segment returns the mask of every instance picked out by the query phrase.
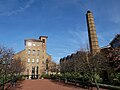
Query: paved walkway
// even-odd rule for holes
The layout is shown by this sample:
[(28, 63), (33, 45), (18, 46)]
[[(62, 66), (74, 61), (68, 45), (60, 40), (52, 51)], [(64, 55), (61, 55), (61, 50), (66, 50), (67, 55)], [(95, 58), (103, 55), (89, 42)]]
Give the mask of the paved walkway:
[[(50, 80), (42, 79), (44, 80), (37, 79), (39, 80), (27, 80), (20, 82), (16, 83), (18, 84), (9, 90), (89, 90), (87, 89), (83, 89), (75, 86), (69, 85), (67, 85), (63, 83), (55, 82)], [(96, 90), (95, 87), (94, 90)], [(103, 90), (102, 88), (101, 90)]]

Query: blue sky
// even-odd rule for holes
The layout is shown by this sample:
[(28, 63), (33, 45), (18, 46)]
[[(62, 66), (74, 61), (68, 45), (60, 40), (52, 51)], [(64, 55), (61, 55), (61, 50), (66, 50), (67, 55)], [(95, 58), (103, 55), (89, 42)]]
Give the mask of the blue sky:
[(77, 51), (81, 49), (82, 48), (86, 48), (86, 44), (88, 43), (88, 35), (87, 30), (86, 19), (85, 15), (88, 9), (89, 9), (93, 12), (95, 21), (96, 28), (98, 36), (99, 44), (100, 47), (108, 45), (110, 41), (114, 38), (115, 34), (120, 33), (120, 5), (120, 0), (0, 0), (0, 44), (11, 48), (11, 47), (16, 51), (14, 52), (18, 52), (24, 49), (24, 39), (29, 38), (35, 38), (37, 39), (40, 35), (44, 35), (48, 36), (47, 45), (47, 51), (51, 56), (52, 54), (52, 59), (57, 62), (61, 58)]

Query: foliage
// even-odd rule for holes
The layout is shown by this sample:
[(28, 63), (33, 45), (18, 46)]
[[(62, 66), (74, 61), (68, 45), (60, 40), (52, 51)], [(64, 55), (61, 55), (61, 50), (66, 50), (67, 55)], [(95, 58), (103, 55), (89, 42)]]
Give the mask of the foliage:
[(43, 73), (41, 76), (41, 78), (48, 79), (50, 78), (50, 75)]
[(77, 80), (86, 81), (88, 80), (92, 82), (96, 82), (110, 84), (119, 86), (120, 84), (120, 71), (119, 73), (120, 69), (120, 48), (109, 48), (97, 53), (94, 55), (91, 54), (91, 53), (84, 50), (81, 50), (76, 53), (77, 54), (73, 54), (70, 56), (65, 57), (62, 59), (60, 59), (60, 63), (61, 67), (62, 78), (65, 78), (73, 80)]
[(114, 85), (120, 86), (120, 73), (112, 73), (111, 76), (111, 84)]

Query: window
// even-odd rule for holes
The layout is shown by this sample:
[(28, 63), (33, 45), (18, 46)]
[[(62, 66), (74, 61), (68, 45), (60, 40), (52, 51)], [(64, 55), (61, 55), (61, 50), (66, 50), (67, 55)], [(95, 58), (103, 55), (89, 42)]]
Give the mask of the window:
[(38, 71), (39, 67), (37, 65), (36, 70), (36, 75), (38, 79)]
[(48, 71), (48, 58), (46, 61), (46, 68)]
[(30, 59), (28, 59), (28, 64), (30, 61)]
[(43, 43), (45, 43), (45, 39), (43, 39)]
[(32, 66), (32, 78), (35, 78), (35, 66)]
[(38, 43), (37, 46), (40, 46)]
[(32, 43), (30, 42), (28, 42), (28, 46), (32, 46)]
[(45, 61), (42, 61), (42, 64), (45, 64)]
[(37, 50), (37, 55), (40, 55), (40, 50)]
[(31, 50), (29, 48), (28, 53), (29, 56), (31, 51)]
[(33, 55), (35, 55), (35, 50), (33, 50)]
[(34, 63), (34, 59), (32, 59), (33, 64)]
[(36, 44), (33, 44), (33, 46), (36, 46)]
[(39, 59), (37, 59), (36, 62), (39, 63)]

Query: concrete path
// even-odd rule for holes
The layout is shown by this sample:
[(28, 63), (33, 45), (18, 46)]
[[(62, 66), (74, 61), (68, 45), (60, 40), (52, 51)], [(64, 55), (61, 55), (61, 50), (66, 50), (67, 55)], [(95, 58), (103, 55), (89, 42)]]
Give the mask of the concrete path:
[[(89, 89), (78, 88), (80, 87), (69, 85), (67, 85), (63, 83), (55, 82), (50, 80), (42, 79), (44, 80), (40, 79), (39, 79), (37, 80), (25, 80), (21, 82), (18, 82), (16, 86), (13, 87), (9, 90), (87, 90)], [(105, 89), (101, 89), (99, 90), (103, 90)], [(96, 90), (96, 88), (93, 89)]]

